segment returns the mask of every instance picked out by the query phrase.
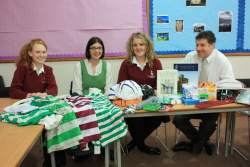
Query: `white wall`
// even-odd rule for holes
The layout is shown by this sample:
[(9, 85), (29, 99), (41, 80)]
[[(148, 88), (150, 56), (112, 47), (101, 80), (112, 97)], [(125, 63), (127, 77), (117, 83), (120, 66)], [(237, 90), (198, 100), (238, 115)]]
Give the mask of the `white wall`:
[[(69, 94), (70, 82), (72, 81), (72, 77), (76, 61), (66, 61), (62, 62), (47, 62), (46, 64), (52, 67), (53, 68), (56, 79), (59, 89), (59, 95), (65, 94)], [(233, 57), (228, 57), (231, 62), (233, 66), (234, 72), (236, 78), (250, 78), (250, 56), (237, 56)], [(12, 63), (0, 63), (0, 75), (2, 75), (6, 86), (10, 86), (15, 68), (14, 64)], [(183, 58), (160, 58), (161, 61), (164, 69), (172, 69), (174, 63), (180, 62)], [(116, 83), (120, 66), (120, 65), (123, 60), (119, 59), (120, 60), (106, 60), (111, 64), (113, 72), (114, 82), (115, 83)]]

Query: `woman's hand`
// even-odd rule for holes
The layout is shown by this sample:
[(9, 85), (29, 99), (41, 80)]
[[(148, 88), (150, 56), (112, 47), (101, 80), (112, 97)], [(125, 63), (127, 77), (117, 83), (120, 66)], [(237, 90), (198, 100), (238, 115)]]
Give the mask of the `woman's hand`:
[(31, 97), (32, 96), (44, 97), (47, 96), (47, 93), (42, 93), (39, 92), (35, 93), (28, 93), (26, 97), (27, 98)]

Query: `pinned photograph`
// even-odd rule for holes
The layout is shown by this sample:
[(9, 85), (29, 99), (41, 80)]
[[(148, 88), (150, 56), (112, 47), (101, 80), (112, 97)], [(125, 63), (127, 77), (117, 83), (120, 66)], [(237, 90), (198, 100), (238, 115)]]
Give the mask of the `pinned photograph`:
[(233, 15), (232, 11), (221, 11), (218, 13), (219, 21), (219, 32), (232, 32), (232, 19)]
[(175, 20), (175, 26), (176, 32), (183, 32), (184, 26), (184, 21), (182, 20)]
[(193, 32), (198, 32), (205, 31), (205, 24), (203, 23), (195, 23), (193, 26)]
[(157, 32), (157, 41), (163, 42), (168, 41), (169, 41), (169, 32)]
[(169, 24), (169, 16), (167, 15), (157, 15), (157, 24)]
[(186, 0), (186, 6), (206, 6), (206, 0)]

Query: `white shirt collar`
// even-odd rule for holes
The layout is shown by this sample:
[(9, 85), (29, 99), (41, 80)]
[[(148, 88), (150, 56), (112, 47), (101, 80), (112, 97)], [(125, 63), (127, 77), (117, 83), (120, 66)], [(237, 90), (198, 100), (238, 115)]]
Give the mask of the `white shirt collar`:
[(144, 70), (145, 67), (147, 62), (147, 57), (146, 60), (143, 66), (141, 67), (136, 58), (137, 57), (133, 57), (133, 59), (132, 64), (136, 64), (137, 66), (138, 67), (142, 70)]
[[(209, 63), (212, 61), (212, 60), (215, 54), (214, 55), (215, 51), (214, 49), (211, 54), (206, 58), (205, 58), (208, 64)], [(202, 59), (201, 58), (201, 60), (202, 60)]]
[[(91, 68), (92, 65), (87, 58), (86, 60), (85, 58), (86, 65), (90, 66)], [(100, 60), (97, 66), (103, 65), (102, 64), (102, 60), (100, 58)]]
[(38, 72), (38, 70), (35, 64), (33, 62), (33, 71), (37, 71), (36, 72), (38, 76), (42, 73), (44, 73), (44, 68), (43, 64), (41, 68)]

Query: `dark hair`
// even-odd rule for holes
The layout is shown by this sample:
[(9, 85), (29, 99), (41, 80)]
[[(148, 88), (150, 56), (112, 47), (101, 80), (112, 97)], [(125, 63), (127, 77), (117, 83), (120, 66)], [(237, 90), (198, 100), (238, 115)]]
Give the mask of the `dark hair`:
[(212, 44), (216, 42), (216, 38), (213, 32), (211, 31), (204, 31), (200, 32), (196, 37), (196, 41), (198, 39), (207, 39), (208, 43), (211, 44)]
[(97, 43), (101, 44), (103, 49), (102, 52), (102, 57), (101, 55), (100, 59), (104, 58), (105, 50), (105, 48), (102, 40), (98, 37), (93, 37), (90, 39), (89, 40), (87, 44), (86, 49), (85, 55), (86, 53), (86, 58), (89, 59), (91, 58), (90, 51), (90, 46), (96, 43)]

